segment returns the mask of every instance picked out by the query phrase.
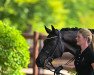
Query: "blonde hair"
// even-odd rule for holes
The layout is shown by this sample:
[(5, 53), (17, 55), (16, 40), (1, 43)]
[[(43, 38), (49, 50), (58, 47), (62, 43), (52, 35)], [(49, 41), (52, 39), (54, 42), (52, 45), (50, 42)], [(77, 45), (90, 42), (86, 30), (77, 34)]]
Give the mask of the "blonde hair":
[(88, 29), (83, 28), (78, 31), (78, 32), (82, 34), (83, 37), (88, 38), (88, 43), (91, 44), (92, 44), (93, 48), (94, 51), (94, 36), (89, 29)]

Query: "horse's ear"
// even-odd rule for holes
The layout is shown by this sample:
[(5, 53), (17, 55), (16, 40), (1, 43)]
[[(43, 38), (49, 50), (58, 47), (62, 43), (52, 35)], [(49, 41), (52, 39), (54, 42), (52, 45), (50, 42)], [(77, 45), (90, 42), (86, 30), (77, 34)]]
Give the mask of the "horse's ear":
[(45, 29), (48, 34), (52, 31), (51, 30), (45, 26)]
[(53, 25), (51, 25), (52, 31), (55, 31), (55, 29)]
[(57, 32), (53, 25), (51, 25), (52, 29), (52, 30), (56, 35), (57, 33)]

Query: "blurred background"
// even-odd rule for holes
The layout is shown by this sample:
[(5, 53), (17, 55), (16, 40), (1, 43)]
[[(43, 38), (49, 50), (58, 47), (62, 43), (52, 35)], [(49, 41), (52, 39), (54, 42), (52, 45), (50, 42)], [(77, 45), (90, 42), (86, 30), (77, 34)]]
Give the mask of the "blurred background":
[(56, 27), (54, 28), (62, 29), (60, 28), (71, 27), (69, 28), (74, 27), (79, 27), (90, 28), (94, 28), (94, 1), (92, 0), (0, 0), (0, 20), (4, 21), (5, 22), (9, 23), (10, 26), (13, 26), (20, 30), (24, 33), (25, 32), (30, 33), (34, 31), (45, 33), (44, 26), (44, 25), (50, 28), (50, 25), (54, 25)]
[[(36, 40), (33, 35), (35, 34), (36, 36), (42, 34), (43, 37), (41, 37), (42, 41), (38, 40), (38, 46), (37, 50), (39, 50), (41, 49), (43, 45), (43, 41), (47, 34), (45, 30), (44, 26), (48, 26), (46, 27), (51, 28), (51, 25), (58, 29), (67, 28), (67, 27), (70, 28), (78, 27), (79, 28), (88, 28), (93, 29), (94, 27), (94, 0), (0, 0), (0, 20), (1, 20), (6, 24), (10, 25), (10, 27), (13, 27), (22, 32), (23, 35), (27, 41), (29, 45), (30, 49), (29, 49), (31, 57), (30, 63), (28, 67), (31, 68), (34, 66), (32, 56), (33, 58), (33, 54), (31, 54), (35, 51), (33, 50), (37, 47), (34, 47), (34, 41), (32, 40)], [(36, 59), (36, 56), (35, 57)]]

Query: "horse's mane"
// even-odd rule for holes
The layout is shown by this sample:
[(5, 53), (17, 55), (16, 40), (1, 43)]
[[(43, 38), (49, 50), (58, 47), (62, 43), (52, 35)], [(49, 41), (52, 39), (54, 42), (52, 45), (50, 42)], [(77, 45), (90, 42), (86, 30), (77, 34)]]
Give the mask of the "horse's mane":
[[(77, 31), (82, 28), (73, 27), (75, 28), (62, 28), (61, 31)], [(88, 29), (93, 33), (94, 33), (94, 29)]]
[(76, 27), (74, 28), (62, 28), (61, 31), (77, 31), (82, 28), (78, 28)]

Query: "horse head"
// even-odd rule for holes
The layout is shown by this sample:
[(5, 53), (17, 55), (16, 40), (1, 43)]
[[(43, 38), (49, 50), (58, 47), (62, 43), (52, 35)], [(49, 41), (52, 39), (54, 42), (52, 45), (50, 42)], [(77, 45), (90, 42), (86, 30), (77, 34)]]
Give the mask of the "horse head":
[(44, 44), (43, 47), (40, 52), (36, 60), (36, 63), (38, 67), (40, 67), (44, 68), (46, 65), (46, 63), (47, 65), (49, 61), (50, 62), (54, 59), (62, 56), (62, 55), (64, 51), (64, 45), (63, 44), (61, 32), (53, 27), (54, 26), (50, 26), (52, 27), (52, 30), (51, 30), (45, 26), (45, 29), (48, 34), (47, 38), (44, 40)]

